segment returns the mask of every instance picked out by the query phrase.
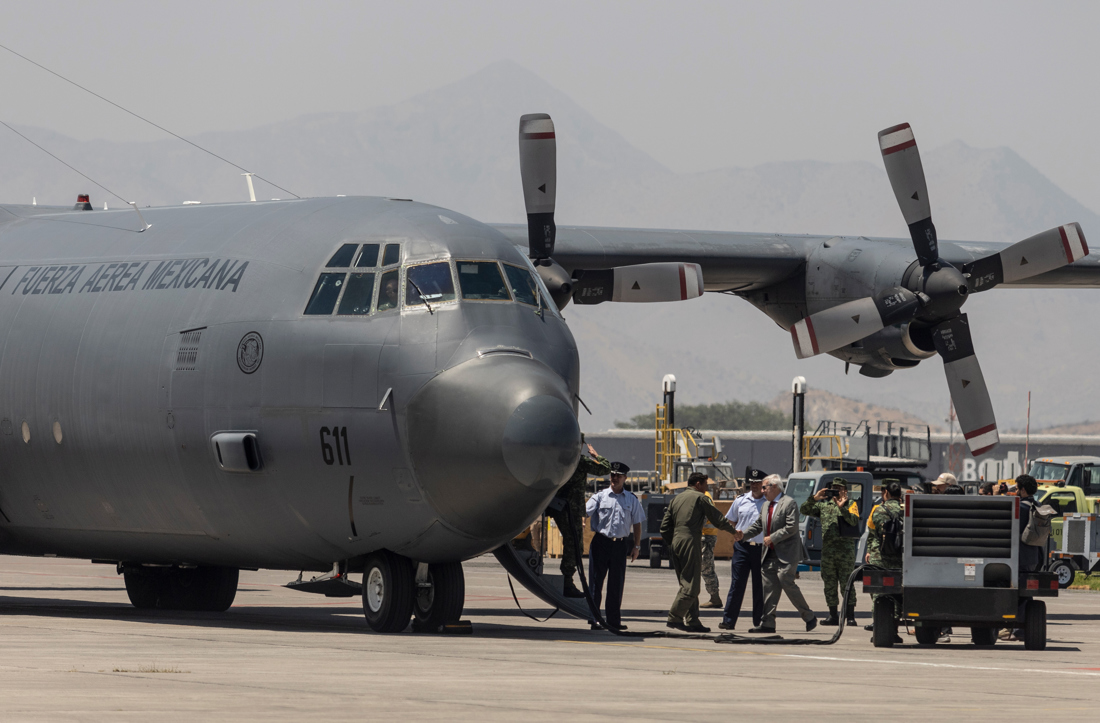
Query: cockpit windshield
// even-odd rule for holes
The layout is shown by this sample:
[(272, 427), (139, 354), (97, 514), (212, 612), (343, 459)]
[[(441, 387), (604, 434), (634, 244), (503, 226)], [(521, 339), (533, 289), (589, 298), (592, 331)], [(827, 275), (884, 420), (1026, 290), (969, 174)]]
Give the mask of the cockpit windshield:
[(534, 306), (538, 306), (538, 289), (534, 278), (528, 269), (505, 263), (503, 266), (508, 277), (508, 281), (516, 301)]
[(461, 300), (467, 302), (516, 302), (533, 307), (541, 314), (546, 305), (544, 294), (532, 268), (495, 260), (450, 259), (402, 266), (402, 243), (343, 243), (332, 253), (318, 277), (303, 314), (318, 316), (363, 316), (403, 308), (424, 308)]
[(450, 264), (446, 261), (408, 267), (407, 272), (407, 281), (405, 299), (406, 306), (413, 306), (422, 304), (426, 301), (429, 305), (433, 305), (455, 300), (455, 293)]

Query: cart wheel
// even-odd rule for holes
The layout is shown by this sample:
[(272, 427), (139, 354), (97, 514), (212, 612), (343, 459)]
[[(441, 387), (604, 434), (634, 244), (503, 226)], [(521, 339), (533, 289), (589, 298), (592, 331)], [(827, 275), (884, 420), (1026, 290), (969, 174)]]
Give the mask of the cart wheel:
[(972, 628), (971, 633), (972, 643), (977, 646), (986, 647), (995, 646), (997, 639), (997, 628)]
[(872, 640), (874, 647), (893, 647), (897, 634), (897, 623), (894, 617), (895, 607), (894, 601), (888, 598), (879, 598), (873, 604), (873, 631)]
[(651, 543), (649, 547), (649, 562), (651, 568), (660, 568), (662, 565), (661, 551), (660, 547)]
[(1028, 601), (1025, 608), (1024, 636), (1025, 650), (1044, 650), (1046, 645), (1046, 607), (1044, 601), (1032, 599)]
[(915, 628), (915, 633), (917, 641), (920, 645), (934, 645), (938, 640), (940, 633), (940, 627), (924, 626), (919, 626)]
[(1056, 575), (1058, 583), (1060, 589), (1065, 589), (1074, 583), (1077, 567), (1072, 560), (1058, 559), (1050, 566), (1048, 571)]

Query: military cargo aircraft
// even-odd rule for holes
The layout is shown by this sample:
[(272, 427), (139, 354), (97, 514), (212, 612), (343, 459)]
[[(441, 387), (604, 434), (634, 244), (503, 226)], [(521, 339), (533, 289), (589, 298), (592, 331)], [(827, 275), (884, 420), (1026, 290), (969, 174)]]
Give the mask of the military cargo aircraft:
[[(555, 226), (556, 134), (549, 115), (521, 117), (519, 143), (528, 225), (488, 225), (446, 209), (402, 199), (341, 197), (147, 209), (139, 220), (133, 212), (0, 205), (0, 553), (92, 559), (117, 565), (135, 607), (218, 611), (231, 606), (240, 569), (264, 568), (329, 572), (297, 586), (305, 591), (362, 595), (366, 622), (376, 631), (437, 630), (458, 620), (465, 600), (461, 561), (503, 546), (535, 519), (574, 469), (580, 453), (578, 353), (560, 310), (570, 303), (682, 301), (709, 291), (731, 292), (750, 301), (792, 334), (799, 357), (826, 352), (877, 377), (940, 354), (969, 446), (978, 453), (998, 440), (992, 408), (961, 306), (969, 294), (998, 286), (1094, 287), (1100, 284), (1100, 261), (1090, 256), (1080, 227), (1072, 223), (1013, 245), (938, 242), (912, 130), (905, 124), (879, 134), (887, 169), (912, 237), (904, 240)], [(363, 572), (361, 588), (346, 576)]]

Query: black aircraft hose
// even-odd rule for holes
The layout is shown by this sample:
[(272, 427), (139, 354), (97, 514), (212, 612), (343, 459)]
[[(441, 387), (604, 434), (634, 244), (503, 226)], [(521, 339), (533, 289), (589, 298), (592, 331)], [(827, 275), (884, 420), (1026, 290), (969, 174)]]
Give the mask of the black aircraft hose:
[(618, 636), (639, 638), (654, 637), (689, 639), (709, 639), (717, 643), (736, 644), (830, 645), (837, 642), (845, 630), (845, 618), (850, 596), (854, 591), (854, 582), (866, 566), (862, 564), (857, 565), (848, 579), (839, 614), (840, 618), (837, 630), (830, 639), (786, 638), (779, 635), (772, 635), (745, 637), (732, 633), (726, 633), (715, 636), (707, 634), (679, 633), (661, 630), (648, 632), (615, 630), (609, 627), (595, 604), (580, 559), (580, 553), (583, 549), (583, 539), (577, 532), (569, 506), (565, 505), (566, 516), (574, 542), (578, 560), (577, 570), (581, 581), (582, 590), (593, 619), (604, 629)]

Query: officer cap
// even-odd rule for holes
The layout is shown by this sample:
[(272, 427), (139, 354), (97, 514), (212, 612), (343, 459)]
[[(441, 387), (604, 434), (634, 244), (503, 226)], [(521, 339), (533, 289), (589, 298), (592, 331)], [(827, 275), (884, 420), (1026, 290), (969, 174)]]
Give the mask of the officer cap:
[(621, 462), (611, 462), (610, 466), (611, 474), (625, 475), (629, 472), (630, 468), (625, 464)]
[(767, 473), (754, 467), (747, 472), (746, 482), (750, 483), (763, 480), (767, 475)]
[(840, 489), (847, 490), (848, 486), (847, 480), (838, 477), (833, 479), (831, 483), (831, 487), (836, 489)]

